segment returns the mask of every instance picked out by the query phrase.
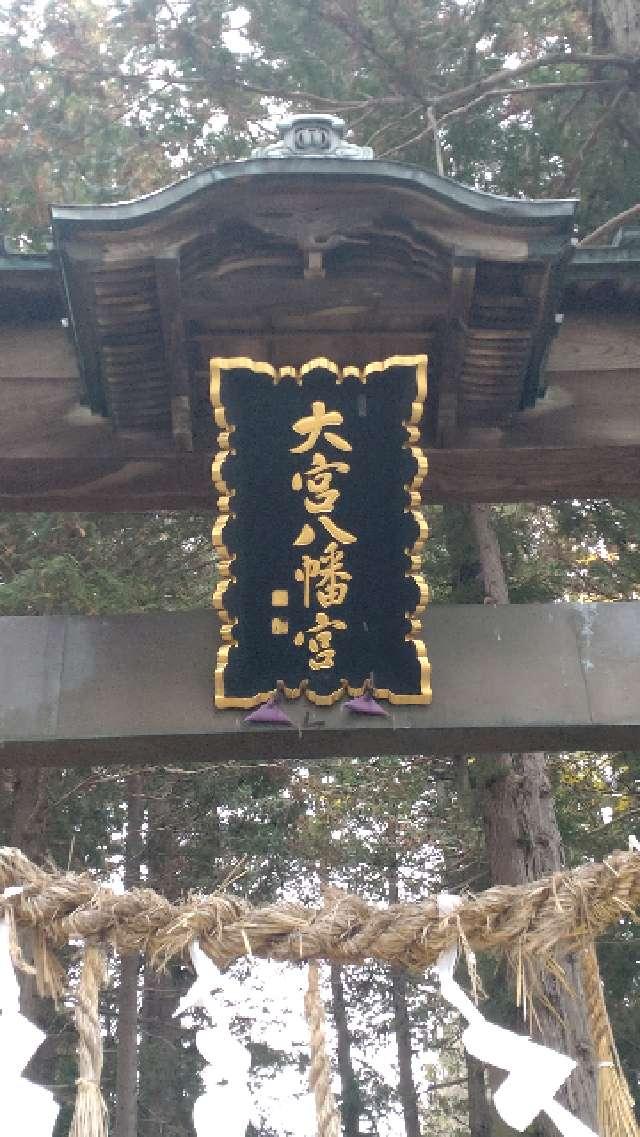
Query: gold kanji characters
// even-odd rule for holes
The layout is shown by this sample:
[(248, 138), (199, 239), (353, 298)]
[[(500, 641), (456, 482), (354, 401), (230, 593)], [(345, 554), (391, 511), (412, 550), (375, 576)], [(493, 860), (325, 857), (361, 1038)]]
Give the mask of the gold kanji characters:
[[(303, 472), (296, 471), (292, 478), (292, 488), (298, 492), (306, 489), (304, 501), (305, 510), (319, 522), (334, 540), (346, 545), (354, 543), (358, 538), (337, 524), (330, 515), (340, 497), (340, 491), (333, 483), (334, 473), (345, 474), (351, 470), (349, 464), (340, 460), (329, 461), (321, 452), (314, 452), (311, 466)], [(312, 525), (306, 522), (294, 543), (295, 546), (309, 546), (316, 538), (316, 532)], [(310, 421), (308, 419), (300, 419), (298, 423)], [(338, 412), (327, 412), (327, 414), (337, 414), (342, 419)], [(314, 406), (324, 406), (324, 404), (314, 404)], [(341, 440), (347, 447), (351, 445)], [(291, 452), (296, 452), (301, 448), (296, 448)]]
[[(313, 454), (311, 467), (303, 472), (295, 472), (292, 478), (292, 488), (296, 491), (306, 490), (304, 502), (306, 512), (313, 516), (317, 517), (318, 521), (334, 539), (343, 544), (350, 544), (356, 542), (356, 537), (348, 531), (337, 525), (330, 515), (340, 497), (340, 491), (333, 483), (333, 473), (346, 474), (350, 469), (349, 464), (340, 460), (330, 461), (321, 453), (317, 452)], [(310, 545), (315, 538), (315, 531), (311, 525), (305, 524), (294, 544), (300, 546)]]
[[(335, 541), (340, 541), (340, 545), (353, 545), (359, 539), (347, 529), (342, 529), (340, 525), (336, 525), (332, 517), (323, 517), (318, 517), (318, 521)], [(312, 525), (310, 525), (305, 522), (293, 543), (299, 548), (304, 548), (308, 545), (312, 545), (316, 538), (316, 532)]]
[(310, 514), (317, 514), (331, 512), (340, 495), (340, 491), (333, 486), (333, 472), (345, 474), (351, 470), (349, 464), (340, 460), (330, 461), (322, 454), (317, 452), (313, 454), (311, 467), (303, 472), (295, 472), (292, 479), (292, 488), (297, 491), (306, 488), (305, 507)]
[(348, 531), (337, 525), (333, 519), (327, 516), (321, 516), (317, 518), (319, 522), (335, 540), (345, 545), (351, 544), (357, 542), (357, 537)]
[[(319, 516), (317, 520), (325, 529), (333, 539), (344, 545), (354, 544), (357, 540), (357, 537), (341, 527), (337, 525), (333, 519), (327, 516)], [(296, 547), (305, 547), (313, 543), (316, 538), (316, 533), (313, 527), (306, 522), (293, 543)]]
[(330, 426), (340, 426), (343, 422), (343, 415), (338, 411), (327, 411), (324, 401), (313, 401), (312, 406), (312, 412), (311, 416), (305, 416), (293, 423), (293, 431), (302, 436), (307, 435), (307, 439), (297, 446), (290, 449), (290, 453), (302, 453), (313, 449), (322, 435), (332, 446), (342, 451), (352, 451), (351, 444), (341, 436), (332, 431), (325, 429)]
[[(305, 522), (293, 543), (297, 547), (308, 548), (324, 536), (322, 529), (332, 538), (321, 551), (314, 550), (304, 554), (294, 573), (294, 579), (302, 585), (304, 607), (325, 609), (345, 604), (352, 576), (345, 565), (343, 547), (356, 543), (357, 537), (336, 523), (332, 514), (342, 494), (334, 479), (350, 472), (350, 464), (342, 458), (328, 456), (318, 448), (328, 446), (344, 453), (352, 452), (351, 443), (334, 429), (343, 425), (343, 416), (338, 410), (328, 410), (324, 401), (313, 401), (310, 415), (303, 416), (292, 424), (294, 432), (303, 437), (303, 442), (289, 449), (292, 454), (312, 453), (307, 469), (294, 471), (291, 483), (293, 491), (304, 493), (304, 509), (310, 520)], [(348, 627), (344, 620), (330, 618), (326, 611), (317, 611), (313, 626), (297, 633), (294, 638), (295, 646), (302, 646), (308, 641), (310, 670), (331, 669), (334, 665), (336, 651), (332, 644), (333, 631), (344, 631)]]
[(336, 542), (330, 542), (317, 559), (305, 554), (302, 558), (302, 567), (295, 570), (295, 579), (303, 585), (303, 600), (305, 608), (310, 608), (312, 582), (316, 581), (315, 590), (315, 599), (322, 608), (344, 604), (348, 591), (348, 585), (352, 578), (351, 574), (344, 568), (344, 552)]
[(311, 670), (329, 669), (334, 666), (335, 656), (335, 650), (332, 646), (332, 634), (334, 630), (346, 630), (347, 626), (345, 621), (338, 619), (332, 619), (324, 612), (317, 612), (315, 618), (315, 624), (304, 632), (298, 632), (294, 639), (295, 646), (303, 646), (306, 634), (311, 637), (308, 644), (310, 655), (309, 666)]
[(305, 547), (313, 543), (316, 537), (315, 531), (312, 526), (305, 522), (300, 532), (292, 544), (297, 547)]

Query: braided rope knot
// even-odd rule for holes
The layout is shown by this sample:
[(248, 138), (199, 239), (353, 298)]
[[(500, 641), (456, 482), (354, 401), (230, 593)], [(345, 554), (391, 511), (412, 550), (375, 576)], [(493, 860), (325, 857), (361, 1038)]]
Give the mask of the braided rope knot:
[(308, 969), (308, 986), (304, 1003), (305, 1015), (310, 1031), (310, 1052), (309, 1085), (315, 1100), (318, 1137), (340, 1137), (341, 1129), (340, 1118), (331, 1084), (331, 1067), (326, 1045), (325, 1014), (319, 986), (319, 969), (317, 963), (311, 962)]
[[(340, 964), (358, 964), (368, 958), (421, 971), (433, 964), (442, 952), (462, 942), (471, 951), (496, 951), (521, 961), (578, 951), (626, 913), (633, 917), (640, 902), (640, 856), (635, 852), (615, 852), (605, 862), (586, 864), (522, 886), (500, 886), (463, 898), (454, 916), (441, 916), (436, 897), (380, 908), (336, 888), (325, 889), (322, 906), (314, 908), (286, 901), (257, 908), (229, 893), (192, 896), (175, 905), (150, 889), (141, 888), (117, 894), (87, 874), (64, 873), (36, 867), (18, 849), (0, 849), (0, 888), (23, 886), (24, 892), (7, 900), (17, 925), (35, 928), (40, 937), (39, 970), (43, 969), (54, 948), (78, 938), (112, 945), (120, 952), (142, 951), (158, 969), (184, 954), (195, 938), (216, 965), (223, 969), (245, 954), (292, 961), (325, 959)], [(55, 964), (48, 960), (49, 973), (55, 974)], [(47, 978), (41, 975), (42, 988), (46, 990)]]

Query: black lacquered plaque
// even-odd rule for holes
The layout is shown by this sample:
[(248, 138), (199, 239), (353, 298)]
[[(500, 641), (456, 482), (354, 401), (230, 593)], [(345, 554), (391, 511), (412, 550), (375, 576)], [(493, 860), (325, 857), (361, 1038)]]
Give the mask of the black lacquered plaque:
[(420, 574), (421, 552), (427, 531), (420, 507), (420, 488), (427, 470), (417, 428), (423, 413), (427, 383), (427, 356), (395, 357), (362, 368), (342, 367), (320, 358), (299, 367), (280, 368), (243, 358), (211, 360), (211, 398), (219, 434), (219, 450), (213, 465), (213, 479), (220, 498), (213, 539), (219, 555), (219, 580), (213, 600), (221, 618), (221, 641), (215, 673), (215, 706), (250, 708), (264, 701), (280, 682), (289, 698), (305, 694), (313, 703), (330, 704), (346, 693), (359, 694), (371, 677), (376, 696), (397, 703), (430, 702), (429, 666), (418, 620), (427, 600), (427, 586)]

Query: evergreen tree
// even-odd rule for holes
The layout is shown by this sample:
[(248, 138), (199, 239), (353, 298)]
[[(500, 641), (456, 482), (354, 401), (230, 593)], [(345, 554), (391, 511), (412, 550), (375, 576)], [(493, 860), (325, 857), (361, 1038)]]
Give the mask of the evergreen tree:
[(23, 0), (10, 6), (0, 32), (0, 147), (4, 172), (0, 193), (5, 229), (23, 239), (45, 236), (48, 201), (107, 200), (134, 196), (218, 160), (246, 156), (253, 140), (266, 133), (267, 107), (305, 107), (347, 114), (358, 141), (374, 144), (378, 154), (436, 168), (436, 136), (445, 172), (465, 182), (501, 192), (538, 197), (581, 193), (580, 222), (584, 230), (635, 203), (640, 160), (638, 95), (635, 80), (640, 47), (630, 0), (564, 0), (558, 4), (530, 0), (523, 6), (488, 0), (462, 5), (453, 0), (247, 0), (248, 21), (239, 51), (229, 33), (239, 11), (230, 0), (186, 0), (177, 8), (133, 0), (120, 0), (109, 8), (94, 7), (89, 0)]
[[(247, 0), (243, 49), (235, 52), (229, 30), (238, 19), (235, 3), (187, 0), (177, 6), (122, 0), (105, 9), (88, 0), (18, 1), (3, 16), (0, 34), (0, 227), (24, 246), (47, 242), (49, 201), (106, 201), (136, 196), (216, 161), (248, 155), (252, 143), (270, 136), (269, 110), (312, 108), (344, 114), (356, 141), (373, 145), (378, 155), (437, 169), (439, 151), (445, 173), (483, 189), (533, 197), (579, 194), (582, 233), (635, 202), (640, 171), (640, 119), (636, 76), (640, 54), (638, 23), (629, 0), (528, 0), (523, 6), (488, 0), (462, 5), (451, 0)], [(172, 897), (228, 884), (258, 902), (293, 894), (305, 901), (317, 896), (318, 874), (376, 900), (488, 884), (494, 847), (482, 840), (485, 759), (472, 756), (319, 764), (309, 771), (284, 763), (132, 770), (122, 769), (2, 771), (0, 836), (39, 860), (50, 854), (60, 865), (135, 879), (137, 873)], [(207, 606), (215, 574), (208, 517), (157, 513), (143, 516), (9, 515), (0, 516), (0, 614), (103, 613)], [(370, 965), (358, 970), (334, 969), (331, 980), (346, 1137), (381, 1131), (384, 1112), (404, 1113), (408, 1137), (423, 1129), (449, 1135), (464, 1131), (465, 1087), (423, 1094), (414, 1056), (436, 1051), (432, 1082), (460, 1082), (464, 1066), (457, 1023), (443, 1009), (432, 986)], [(637, 598), (640, 592), (640, 514), (638, 504), (602, 501), (500, 507), (492, 512), (511, 602)], [(138, 1134), (188, 1137), (198, 1069), (192, 1036), (169, 1018), (188, 979), (185, 967), (138, 979), (136, 959), (104, 994), (105, 1086), (120, 1137), (136, 1137), (132, 1118), (133, 1036), (141, 1029)], [(637, 754), (553, 756), (548, 765), (567, 862), (575, 863), (623, 844), (640, 798), (640, 759)], [(433, 507), (425, 563), (435, 602), (483, 602), (486, 579), (467, 509)], [(600, 956), (616, 1037), (633, 1092), (639, 1093), (640, 1059), (635, 1023), (640, 1005), (634, 930), (623, 922), (601, 945)], [(64, 1105), (57, 1133), (67, 1133), (74, 1079), (73, 1032), (67, 1012), (42, 1005), (27, 987), (33, 1013), (48, 1029), (48, 1041), (33, 1063), (34, 1078), (55, 1087)], [(252, 1043), (255, 1085), (300, 1062), (299, 1054)], [(399, 1040), (404, 1075), (400, 1086), (368, 1061), (372, 1043), (390, 1054)], [(469, 1106), (474, 1134), (481, 1128), (483, 1072), (469, 1064)], [(501, 792), (532, 772), (529, 759), (514, 755)], [(537, 786), (547, 776), (536, 759)], [(260, 1137), (273, 1132), (265, 1118)]]

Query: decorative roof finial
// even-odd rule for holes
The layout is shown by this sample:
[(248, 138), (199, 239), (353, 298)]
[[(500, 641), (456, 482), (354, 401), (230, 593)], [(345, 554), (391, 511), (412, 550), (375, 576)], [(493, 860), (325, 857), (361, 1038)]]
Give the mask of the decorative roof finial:
[(298, 157), (324, 157), (363, 160), (373, 159), (374, 155), (372, 148), (358, 146), (345, 140), (344, 135), (346, 123), (341, 118), (328, 114), (301, 113), (293, 116), (277, 124), (280, 137), (277, 142), (252, 149), (251, 158), (272, 158), (276, 159)]

